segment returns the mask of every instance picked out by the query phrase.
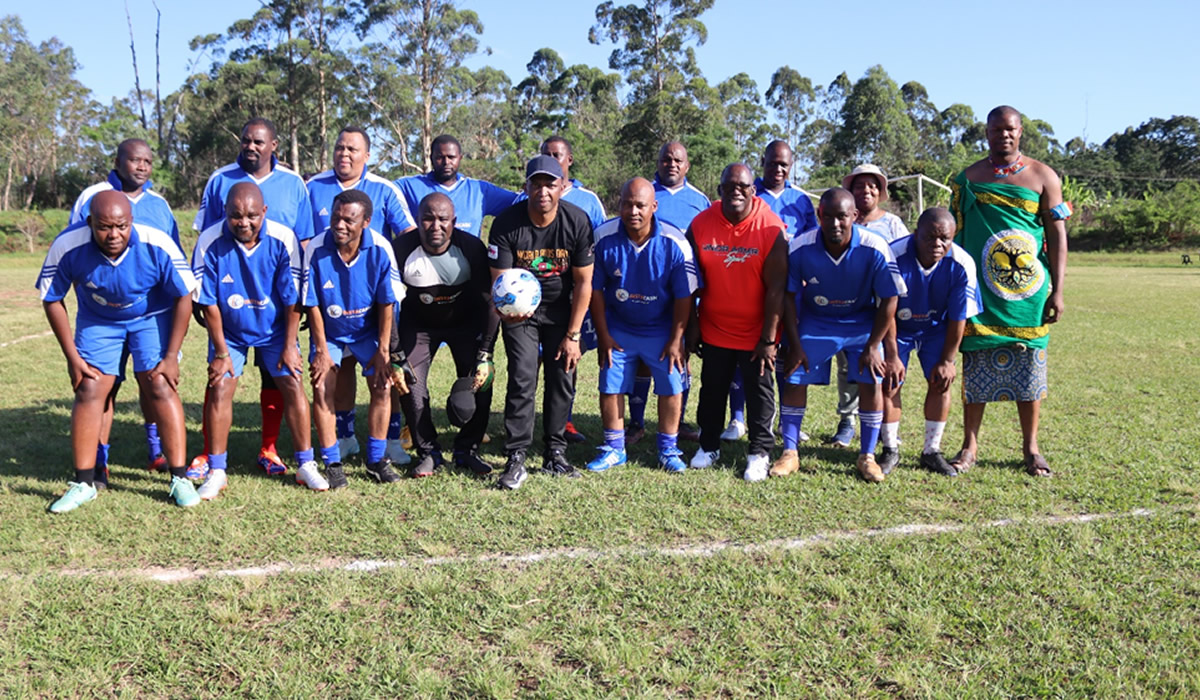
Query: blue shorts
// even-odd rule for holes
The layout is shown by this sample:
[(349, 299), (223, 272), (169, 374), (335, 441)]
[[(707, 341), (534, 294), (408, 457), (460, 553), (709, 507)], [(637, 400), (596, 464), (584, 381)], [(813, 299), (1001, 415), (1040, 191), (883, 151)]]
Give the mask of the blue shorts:
[(944, 332), (938, 332), (927, 334), (921, 334), (909, 338), (897, 337), (898, 356), (907, 370), (910, 353), (915, 349), (925, 377), (928, 380), (934, 367), (941, 359), (946, 337)]
[[(867, 350), (866, 344), (871, 333), (857, 333), (853, 335), (839, 334), (837, 328), (829, 324), (804, 324), (802, 321), (800, 331), (801, 344), (807, 358), (809, 369), (807, 373), (802, 366), (786, 378), (787, 384), (800, 385), (828, 385), (830, 381), (832, 358), (840, 352), (845, 352), (848, 366), (848, 381), (856, 383), (873, 384), (880, 384), (883, 378), (874, 376), (868, 371), (865, 375), (859, 371), (859, 361), (863, 352)], [(853, 333), (859, 329), (847, 328), (848, 332)]]
[[(334, 365), (340, 368), (346, 351), (349, 350), (362, 368), (362, 376), (371, 376), (375, 372), (367, 366), (378, 349), (378, 339), (373, 337), (351, 344), (345, 344), (327, 339), (326, 344), (330, 356)], [(311, 365), (316, 352), (316, 346), (310, 343), (310, 350), (309, 361)]]
[(171, 313), (162, 313), (151, 316), (122, 322), (100, 323), (77, 317), (75, 336), (76, 348), (82, 359), (106, 375), (122, 377), (126, 357), (132, 355), (135, 373), (149, 371), (161, 362), (170, 336)]
[(626, 332), (610, 326), (609, 331), (616, 343), (622, 347), (623, 351), (613, 350), (612, 355), (612, 366), (600, 369), (599, 388), (601, 394), (627, 394), (632, 392), (639, 360), (650, 369), (653, 379), (655, 395), (672, 396), (683, 392), (685, 380), (680, 371), (670, 366), (669, 360), (659, 358), (670, 337), (669, 333), (651, 336)]
[[(254, 346), (258, 360), (258, 366), (264, 369), (273, 377), (281, 377), (292, 376), (289, 369), (279, 367), (284, 345), (282, 341), (275, 345)], [(242, 376), (250, 346), (237, 346), (226, 343), (233, 366), (232, 376), (236, 378)], [(207, 361), (212, 362), (215, 352), (210, 341)]]

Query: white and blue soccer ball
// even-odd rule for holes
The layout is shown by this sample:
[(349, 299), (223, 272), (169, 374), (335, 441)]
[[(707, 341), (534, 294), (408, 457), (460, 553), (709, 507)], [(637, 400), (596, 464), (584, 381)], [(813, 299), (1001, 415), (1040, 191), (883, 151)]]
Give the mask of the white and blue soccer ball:
[(492, 292), (493, 302), (500, 314), (506, 316), (523, 316), (533, 313), (541, 303), (542, 291), (540, 283), (527, 269), (509, 269), (500, 274), (493, 283)]

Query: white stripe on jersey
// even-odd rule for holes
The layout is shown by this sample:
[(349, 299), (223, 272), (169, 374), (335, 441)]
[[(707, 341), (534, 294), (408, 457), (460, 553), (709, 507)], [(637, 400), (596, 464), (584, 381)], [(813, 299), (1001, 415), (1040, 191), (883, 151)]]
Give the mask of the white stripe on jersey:
[(894, 253), (886, 240), (881, 236), (864, 228), (856, 226), (860, 234), (859, 240), (861, 245), (871, 248), (879, 252), (885, 257), (888, 269), (899, 292), (900, 296), (905, 296), (907, 292), (907, 287), (900, 272)]
[(198, 288), (198, 281), (179, 248), (169, 234), (159, 229), (143, 224), (134, 223), (133, 227), (137, 230), (140, 240), (147, 245), (151, 245), (166, 251), (172, 262), (174, 268), (181, 277), (188, 292), (193, 294)]
[(975, 260), (958, 244), (952, 242), (950, 251), (947, 256), (954, 262), (962, 266), (966, 274), (968, 282), (966, 293), (967, 304), (966, 309), (966, 317), (970, 318), (983, 312), (982, 296), (978, 286)]
[(49, 250), (38, 282), (39, 298), (44, 300), (55, 275), (59, 264), (64, 256), (69, 252), (92, 241), (92, 233), (89, 227), (85, 225), (72, 229), (67, 229), (54, 240)]

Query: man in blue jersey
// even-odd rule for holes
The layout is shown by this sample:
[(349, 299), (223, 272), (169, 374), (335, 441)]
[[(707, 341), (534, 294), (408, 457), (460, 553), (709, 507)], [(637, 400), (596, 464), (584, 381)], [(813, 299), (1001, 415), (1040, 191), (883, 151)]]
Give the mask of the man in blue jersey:
[(402, 302), (399, 323), (391, 338), (391, 365), (409, 373), (408, 389), (403, 404), (418, 456), (411, 472), (413, 477), (428, 477), (443, 464), (442, 448), (433, 422), (428, 384), (429, 368), (441, 346), (446, 346), (451, 355), (459, 378), (471, 378), (471, 415), (463, 421), (453, 443), (455, 465), (482, 477), (493, 470), (477, 453), (486, 433), (492, 401), (493, 355), (500, 319), (493, 307), (487, 246), (479, 239), (454, 226), (455, 214), (452, 201), (442, 193), (431, 193), (421, 203), (418, 210), (419, 231), (399, 237), (392, 244), (401, 279), (408, 290)]
[(345, 358), (353, 355), (361, 365), (369, 386), (367, 474), (381, 483), (392, 483), (400, 479), (386, 455), (391, 372), (389, 350), (399, 278), (388, 239), (370, 227), (374, 210), (369, 196), (361, 190), (348, 189), (333, 199), (330, 226), (306, 248), (302, 299), (310, 320), (310, 376), (313, 387), (313, 412), (330, 489), (347, 485), (337, 438), (334, 396)]
[(957, 476), (957, 471), (943, 456), (940, 446), (951, 403), (950, 388), (956, 376), (955, 362), (968, 319), (982, 312), (982, 298), (976, 278), (974, 261), (965, 250), (953, 242), (957, 227), (953, 216), (946, 208), (929, 208), (919, 217), (916, 234), (895, 240), (890, 245), (908, 292), (899, 299), (895, 323), (884, 339), (888, 375), (885, 384), (885, 414), (880, 436), (879, 467), (886, 473), (899, 463), (898, 434), (901, 411), (900, 386), (905, 379), (910, 352), (916, 352), (928, 383), (924, 405), (925, 439), (919, 465), (940, 475)]
[[(779, 216), (786, 226), (784, 237), (789, 241), (795, 236), (817, 226), (815, 211), (806, 192), (788, 180), (793, 163), (793, 152), (789, 145), (781, 140), (776, 140), (767, 145), (761, 160), (762, 176), (755, 181), (756, 194)], [(737, 441), (746, 435), (747, 427), (745, 421), (745, 393), (740, 372), (736, 372), (730, 391), (730, 421), (720, 437), (726, 441)], [(808, 435), (801, 432), (800, 441), (808, 441)]]
[[(559, 162), (563, 172), (563, 193), (561, 199), (584, 210), (592, 224), (594, 230), (600, 226), (607, 218), (603, 205), (596, 193), (583, 187), (580, 181), (570, 177), (570, 169), (574, 164), (571, 146), (567, 139), (557, 134), (545, 139), (540, 148), (541, 154), (550, 156)], [(581, 351), (585, 353), (590, 349), (597, 348), (597, 334), (589, 313), (584, 321)], [(566, 427), (566, 435), (569, 442), (577, 443), (586, 441), (586, 437), (577, 430), (573, 423), (573, 404)]]
[[(279, 164), (276, 154), (278, 143), (274, 124), (269, 119), (254, 117), (245, 124), (241, 133), (241, 146), (237, 161), (214, 171), (206, 185), (194, 227), (198, 231), (206, 231), (225, 217), (228, 192), (238, 183), (249, 182), (258, 186), (264, 200), (268, 219), (282, 224), (293, 231), (302, 245), (314, 236), (314, 220), (308, 192), (302, 178), (295, 172)], [(258, 464), (269, 474), (282, 474), (287, 470), (277, 453), (276, 445), (284, 412), (282, 395), (275, 385), (271, 370), (258, 361), (261, 379), (260, 406), (262, 421), (262, 438)], [(208, 427), (205, 423), (205, 452), (192, 462), (188, 476), (201, 479), (207, 473)]]
[(880, 237), (854, 224), (857, 214), (852, 193), (842, 188), (832, 188), (821, 196), (818, 211), (819, 228), (794, 237), (789, 246), (787, 297), (784, 326), (788, 349), (781, 421), (785, 451), (768, 472), (773, 476), (786, 476), (799, 468), (797, 445), (807, 402), (807, 387), (811, 384), (828, 385), (833, 356), (842, 351), (847, 354), (851, 381), (859, 383), (861, 442), (857, 468), (865, 481), (880, 482), (886, 477), (874, 458), (883, 413), (883, 394), (881, 384), (886, 370), (881, 342), (892, 324), (898, 296), (906, 291), (891, 250)]
[(626, 462), (623, 395), (631, 391), (639, 362), (651, 369), (658, 398), (658, 462), (668, 472), (682, 472), (687, 468), (676, 442), (682, 407), (683, 372), (687, 369), (683, 335), (694, 303), (692, 295), (699, 286), (693, 254), (684, 233), (654, 217), (657, 206), (652, 183), (642, 178), (635, 178), (623, 185), (619, 206), (620, 216), (602, 225), (595, 233), (595, 258), (590, 306), (598, 337), (600, 401), (605, 440), (597, 457), (586, 466), (590, 471), (603, 471)]
[(410, 211), (415, 211), (426, 195), (437, 192), (448, 196), (454, 205), (457, 217), (457, 227), (477, 237), (481, 235), (484, 216), (496, 216), (516, 201), (518, 193), (510, 191), (489, 182), (463, 176), (458, 172), (462, 159), (461, 145), (452, 135), (440, 135), (433, 140), (431, 147), (432, 170), (428, 173), (401, 178), (395, 182), (404, 196)]
[[(116, 190), (123, 192), (130, 202), (134, 222), (152, 227), (168, 233), (176, 244), (181, 248), (177, 222), (166, 199), (152, 190), (150, 178), (153, 162), (153, 154), (148, 144), (140, 139), (128, 139), (119, 144), (113, 168), (104, 182), (98, 183), (84, 190), (77, 199), (71, 211), (69, 224), (74, 225), (85, 221), (90, 213), (91, 199), (100, 192)], [(166, 469), (166, 459), (163, 455), (151, 401), (139, 395), (140, 408), (146, 420), (144, 427), (147, 439), (149, 469), (153, 471)], [(99, 489), (107, 486), (107, 469), (112, 417), (112, 403), (106, 407), (102, 421), (96, 468), (96, 484)], [(124, 379), (125, 361), (121, 362), (122, 369), (114, 390), (118, 390)]]
[(202, 307), (209, 336), (208, 399), (205, 406), (205, 422), (209, 429), (208, 476), (198, 491), (203, 500), (215, 499), (226, 486), (227, 447), (232, 418), (232, 401), (250, 348), (262, 357), (262, 365), (275, 379), (293, 441), (297, 466), (296, 481), (312, 490), (327, 491), (328, 483), (317, 468), (311, 447), (309, 406), (302, 382), (302, 364), (297, 341), (300, 314), (299, 281), (301, 274), (301, 250), (293, 231), (267, 217), (268, 207), (264, 204), (261, 189), (252, 182), (236, 183), (227, 193), (226, 218), (202, 232), (193, 251), (192, 267), (201, 286), (197, 301)]
[[(66, 229), (51, 245), (37, 283), (46, 316), (67, 360), (68, 372), (75, 395), (71, 421), (72, 446), (75, 475), (65, 494), (50, 506), (51, 513), (66, 513), (96, 498), (95, 474), (102, 415), (114, 399), (116, 377), (122, 371), (123, 350), (128, 347), (141, 393), (151, 406), (162, 430), (163, 447), (172, 477), (169, 495), (180, 507), (194, 506), (201, 500), (185, 475), (186, 437), (183, 410), (177, 390), (179, 378), (178, 354), (187, 330), (195, 281), (177, 245), (161, 230), (134, 223), (131, 204), (121, 191), (109, 190), (94, 195), (87, 219)], [(74, 334), (63, 299), (74, 286), (78, 303)]]
[[(683, 144), (677, 141), (669, 141), (661, 147), (658, 155), (656, 172), (653, 185), (658, 209), (655, 215), (658, 220), (669, 224), (682, 231), (686, 231), (694, 217), (708, 208), (712, 203), (708, 196), (688, 182), (686, 176), (690, 168), (687, 150)], [(628, 441), (633, 445), (644, 436), (644, 418), (652, 377), (649, 369), (643, 366), (639, 369), (629, 396), (630, 414)], [(691, 379), (690, 371), (684, 366), (684, 386), (679, 433), (679, 439), (695, 442), (698, 438), (698, 432), (683, 422), (686, 411)]]
[[(333, 169), (314, 176), (307, 182), (314, 219), (315, 232), (319, 235), (329, 227), (334, 198), (342, 192), (353, 189), (364, 192), (372, 203), (374, 229), (390, 240), (416, 227), (402, 193), (391, 181), (368, 171), (367, 165), (370, 155), (370, 140), (364, 129), (355, 125), (342, 128), (335, 143), (333, 155)], [(342, 460), (360, 451), (355, 434), (355, 405), (357, 382), (354, 370), (355, 358), (352, 352), (344, 357), (343, 371), (337, 374), (336, 392), (334, 396), (337, 435)], [(388, 431), (393, 434), (389, 457), (395, 462), (408, 461), (400, 440), (402, 415), (397, 404), (390, 417)]]

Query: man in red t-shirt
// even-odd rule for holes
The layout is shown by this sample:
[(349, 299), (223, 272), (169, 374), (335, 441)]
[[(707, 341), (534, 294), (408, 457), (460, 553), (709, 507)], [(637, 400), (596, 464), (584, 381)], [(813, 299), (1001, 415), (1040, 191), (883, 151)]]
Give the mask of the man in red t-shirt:
[(777, 328), (781, 315), (787, 275), (787, 245), (783, 236), (784, 223), (755, 193), (754, 174), (743, 164), (732, 164), (723, 171), (719, 187), (720, 200), (694, 218), (687, 232), (704, 286), (700, 289), (698, 309), (688, 330), (689, 348), (703, 353), (697, 420), (700, 428), (700, 447), (689, 466), (702, 469), (718, 462), (721, 432), (725, 422), (725, 406), (735, 369), (740, 368), (745, 382), (749, 434), (748, 459), (744, 477), (747, 481), (761, 481), (767, 477), (769, 453), (774, 444), (772, 422), (775, 412), (773, 378), (775, 366)]

